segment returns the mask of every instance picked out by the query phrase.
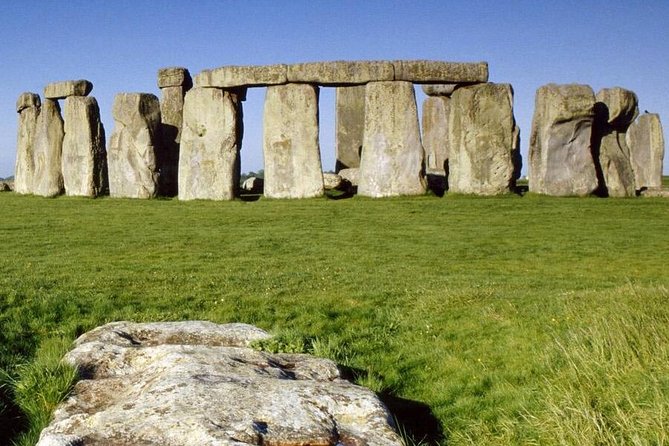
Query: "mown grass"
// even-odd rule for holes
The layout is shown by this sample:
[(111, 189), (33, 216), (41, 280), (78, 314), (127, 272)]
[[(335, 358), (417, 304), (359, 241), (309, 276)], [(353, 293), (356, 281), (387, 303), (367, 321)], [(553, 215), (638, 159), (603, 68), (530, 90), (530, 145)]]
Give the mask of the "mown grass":
[[(360, 383), (380, 393), (415, 440), (444, 444), (663, 444), (669, 420), (668, 360), (669, 278), (666, 268), (669, 242), (669, 201), (661, 199), (560, 199), (536, 196), (484, 198), (457, 196), (419, 198), (234, 202), (230, 203), (22, 197), (12, 194), (0, 194), (0, 239), (4, 252), (0, 262), (0, 364), (13, 382), (29, 382), (29, 368), (45, 369), (39, 353), (58, 340), (68, 342), (93, 327), (114, 320), (148, 321), (194, 319), (249, 322), (279, 335), (267, 349), (313, 352), (337, 360)], [(4, 415), (0, 415), (0, 439), (35, 434), (36, 417), (24, 408), (29, 424), (14, 419), (23, 403), (10, 384), (3, 392)], [(67, 390), (67, 378), (59, 383), (48, 375), (43, 381), (60, 391)]]

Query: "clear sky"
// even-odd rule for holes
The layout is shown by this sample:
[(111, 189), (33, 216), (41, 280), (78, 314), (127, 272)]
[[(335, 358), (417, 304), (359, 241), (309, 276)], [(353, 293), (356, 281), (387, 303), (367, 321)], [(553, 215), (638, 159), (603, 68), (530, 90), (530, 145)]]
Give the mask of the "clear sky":
[[(642, 110), (659, 113), (664, 122), (665, 140), (669, 146), (669, 0), (569, 0), (547, 1), (528, 0), (332, 1), (306, 0), (233, 1), (135, 0), (4, 0), (0, 5), (0, 178), (14, 174), (17, 116), (14, 103), (22, 91), (42, 92), (44, 85), (54, 81), (85, 78), (93, 82), (108, 138), (114, 129), (111, 111), (114, 95), (120, 92), (147, 92), (160, 95), (155, 79), (159, 67), (186, 66), (193, 75), (204, 69), (227, 65), (263, 64), (337, 60), (429, 59), (451, 61), (488, 61), (491, 82), (511, 83), (515, 91), (515, 113), (521, 132), (523, 154), (526, 158), (536, 88), (551, 82), (590, 84), (595, 91), (605, 87), (620, 86), (637, 92)], [(245, 134), (242, 152), (242, 170), (262, 169), (262, 108), (265, 89), (252, 89), (245, 104)], [(334, 169), (334, 91), (328, 88), (321, 89), (321, 149), (324, 169)]]

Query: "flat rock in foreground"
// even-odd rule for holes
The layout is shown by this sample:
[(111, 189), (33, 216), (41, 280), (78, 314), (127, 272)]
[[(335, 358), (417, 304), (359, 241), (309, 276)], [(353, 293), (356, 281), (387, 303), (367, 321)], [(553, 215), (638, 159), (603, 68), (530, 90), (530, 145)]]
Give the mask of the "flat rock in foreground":
[(77, 366), (84, 376), (76, 385), (73, 394), (57, 409), (53, 422), (42, 432), (38, 446), (66, 445), (95, 446), (109, 445), (178, 446), (311, 445), (316, 446), (401, 445), (400, 439), (390, 426), (388, 412), (372, 392), (341, 379), (337, 367), (331, 361), (306, 355), (265, 353), (248, 348), (249, 342), (270, 337), (258, 328), (243, 324), (219, 325), (207, 322), (187, 322), (144, 324), (120, 322), (97, 328), (77, 339), (76, 346), (66, 357), (67, 361)]

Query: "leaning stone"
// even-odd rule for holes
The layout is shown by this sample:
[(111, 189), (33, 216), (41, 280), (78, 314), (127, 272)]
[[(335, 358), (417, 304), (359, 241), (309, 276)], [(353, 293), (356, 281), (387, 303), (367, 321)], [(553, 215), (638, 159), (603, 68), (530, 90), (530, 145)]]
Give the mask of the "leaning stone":
[(486, 62), (474, 63), (461, 63), (423, 60), (401, 60), (393, 62), (395, 75), (394, 79), (398, 81), (407, 81), (417, 83), (457, 83), (488, 82), (488, 65)]
[(349, 168), (345, 169), (341, 169), (338, 173), (342, 178), (344, 180), (349, 182), (352, 186), (357, 187), (359, 183), (359, 168)]
[(366, 84), (371, 81), (389, 81), (393, 80), (394, 74), (394, 68), (392, 63), (387, 61), (335, 61), (331, 62), (319, 62), (288, 65), (287, 72), (287, 78), (288, 82), (302, 83), (309, 83), (321, 85), (338, 86)]
[(63, 99), (70, 96), (88, 96), (92, 90), (93, 84), (87, 80), (74, 80), (72, 81), (66, 81), (51, 83), (44, 88), (44, 97), (48, 99)]
[(319, 143), (318, 108), (318, 87), (307, 84), (287, 84), (279, 86), (271, 86), (267, 88), (264, 109), (264, 140), (263, 149), (265, 164), (264, 195), (269, 198), (303, 198), (323, 196), (323, 181)]
[(34, 179), (34, 146), (37, 127), (37, 122), (40, 111), (41, 102), (39, 96), (33, 93), (23, 93), (19, 98), (17, 102), (17, 109), (19, 113), (16, 162), (15, 167), (15, 192), (22, 194), (29, 194), (33, 193)]
[(65, 191), (68, 196), (79, 196), (94, 197), (108, 193), (108, 180), (107, 163), (105, 147), (105, 133), (100, 118), (100, 112), (96, 99), (92, 97), (71, 96), (65, 99), (64, 110), (64, 127), (65, 135), (63, 140), (62, 163), (62, 169)]
[(563, 85), (549, 84), (537, 89), (529, 154), (529, 190), (536, 193), (559, 196), (583, 196), (593, 193), (598, 185), (597, 176), (591, 150), (591, 142), (594, 113), (595, 95), (588, 85)]
[(256, 66), (225, 66), (210, 70), (205, 70), (196, 75), (195, 80), (195, 86), (200, 87), (229, 88), (241, 87), (264, 86), (283, 84), (287, 83), (287, 66), (283, 64), (276, 65)]
[(336, 140), (335, 144), (336, 158), (336, 171), (347, 168), (357, 168), (360, 164), (360, 156), (362, 149), (364, 127), (365, 105), (365, 85), (360, 86), (340, 87), (336, 88), (336, 116), (335, 120), (336, 132)]
[(444, 96), (449, 97), (453, 94), (454, 90), (462, 85), (460, 84), (427, 84), (421, 86), (423, 92), (428, 96)]
[(423, 167), (423, 148), (421, 142), (416, 102), (413, 85), (409, 82), (370, 82), (366, 87), (365, 123), (363, 147), (360, 166), (360, 173), (358, 192), (361, 196), (378, 197), (425, 194), (426, 188)]
[(630, 150), (630, 157), (634, 173), (636, 190), (641, 190), (645, 188), (658, 188), (662, 186), (663, 163), (665, 148), (662, 125), (658, 114), (654, 114), (644, 113), (629, 128), (626, 135), (626, 142)]
[(515, 164), (517, 157), (516, 153), (519, 149), (516, 144), (517, 129), (513, 113), (513, 90), (509, 84), (497, 84), (487, 83), (458, 89), (452, 97), (449, 119), (449, 166), (448, 187), (449, 191), (468, 194), (487, 195), (509, 193), (515, 185), (517, 170)]
[(34, 170), (32, 194), (51, 197), (63, 194), (63, 180), (61, 168), (62, 146), (64, 134), (64, 126), (59, 105), (55, 100), (45, 99), (42, 105), (36, 124), (36, 130), (34, 142)]
[(116, 95), (113, 106), (113, 114), (115, 125), (110, 141), (108, 154), (109, 187), (111, 197), (142, 198), (150, 198), (157, 196), (159, 177), (156, 162), (156, 152), (159, 148), (160, 122), (160, 107), (158, 98), (152, 94), (138, 93), (121, 93)]
[[(600, 90), (596, 95), (596, 101), (595, 108), (597, 114), (597, 108), (603, 108), (600, 112), (606, 115), (602, 117), (609, 126), (618, 131), (624, 132), (639, 114), (638, 105), (638, 99), (635, 92), (618, 87), (613, 88), (605, 88)], [(603, 103), (603, 107), (598, 105)]]
[(158, 69), (158, 88), (173, 87), (181, 87), (190, 88), (192, 85), (192, 80), (188, 69), (181, 67), (170, 67)]
[(237, 114), (237, 99), (234, 94), (224, 90), (195, 87), (186, 94), (183, 114), (184, 118), (179, 161), (179, 189), (178, 196), (180, 200), (206, 199), (213, 200), (233, 200), (238, 187), (238, 175), (240, 140), (239, 135), (240, 118)]

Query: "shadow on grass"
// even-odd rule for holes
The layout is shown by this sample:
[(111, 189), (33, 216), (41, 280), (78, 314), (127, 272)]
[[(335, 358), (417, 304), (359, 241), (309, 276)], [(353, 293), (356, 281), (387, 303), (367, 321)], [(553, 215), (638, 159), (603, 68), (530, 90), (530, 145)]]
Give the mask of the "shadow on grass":
[(18, 407), (14, 404), (9, 390), (7, 386), (4, 385), (0, 387), (0, 444), (7, 445), (26, 427), (24, 416)]

